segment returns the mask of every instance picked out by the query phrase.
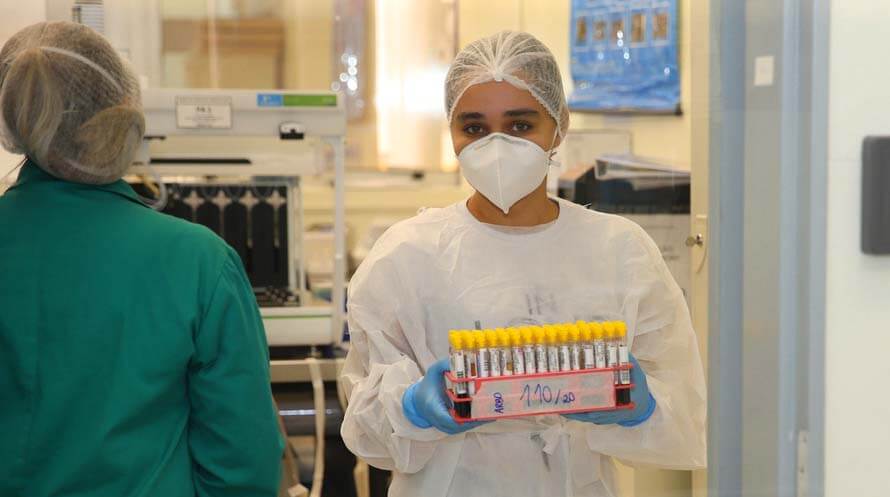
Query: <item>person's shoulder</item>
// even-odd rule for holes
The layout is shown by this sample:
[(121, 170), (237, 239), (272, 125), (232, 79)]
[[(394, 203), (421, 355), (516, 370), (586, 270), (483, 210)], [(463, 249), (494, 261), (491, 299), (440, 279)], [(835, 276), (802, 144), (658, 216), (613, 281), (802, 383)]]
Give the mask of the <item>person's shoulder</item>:
[(561, 199), (560, 204), (570, 218), (575, 230), (583, 230), (591, 235), (588, 239), (597, 244), (614, 249), (626, 254), (645, 252), (649, 255), (659, 255), (657, 247), (651, 237), (641, 226), (631, 219), (620, 215), (602, 212)]
[(445, 227), (458, 213), (455, 205), (443, 208), (429, 208), (421, 209), (416, 215), (395, 224), (385, 231), (375, 244), (371, 252), (379, 257), (387, 256), (404, 251), (418, 251), (425, 252), (433, 249), (437, 244), (439, 236)]
[(644, 231), (637, 223), (623, 216), (597, 211), (586, 206), (579, 205), (569, 201), (560, 199), (560, 206), (573, 223), (578, 224), (583, 224), (592, 229), (596, 230), (597, 234), (601, 236), (636, 237), (641, 234), (645, 235)]
[(410, 270), (420, 265), (431, 264), (440, 241), (440, 236), (448, 225), (459, 213), (455, 205), (443, 208), (428, 208), (420, 210), (417, 215), (394, 224), (382, 234), (359, 267), (351, 282), (351, 286), (358, 286), (360, 282), (371, 279), (376, 275), (391, 274)]
[(213, 231), (202, 225), (193, 222), (160, 212), (149, 209), (146, 215), (150, 218), (150, 221), (158, 232), (163, 236), (164, 234), (175, 237), (184, 239), (189, 242), (209, 247), (217, 246), (224, 243)]
[(220, 263), (230, 259), (233, 250), (226, 242), (210, 229), (202, 225), (149, 209), (143, 216), (150, 228), (147, 234), (154, 239), (155, 243), (163, 245), (167, 251), (174, 252), (177, 256), (189, 259), (202, 258)]

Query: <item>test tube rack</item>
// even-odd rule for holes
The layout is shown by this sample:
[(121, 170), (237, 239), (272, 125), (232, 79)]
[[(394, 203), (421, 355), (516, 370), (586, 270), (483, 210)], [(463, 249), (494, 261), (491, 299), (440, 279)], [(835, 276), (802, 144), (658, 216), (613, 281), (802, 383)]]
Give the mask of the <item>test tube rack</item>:
[[(618, 390), (633, 390), (634, 384), (615, 385), (615, 377), (618, 371), (632, 369), (632, 363), (615, 367), (492, 377), (457, 378), (449, 371), (444, 374), (452, 387), (446, 387), (446, 393), (454, 405), (469, 405), (470, 417), (461, 417), (453, 406), (450, 411), (453, 417), (458, 423), (527, 417), (532, 416), (634, 409), (635, 405), (631, 402), (626, 404), (617, 404)], [(475, 392), (459, 398), (454, 392), (453, 386), (462, 383), (467, 384), (469, 392)]]

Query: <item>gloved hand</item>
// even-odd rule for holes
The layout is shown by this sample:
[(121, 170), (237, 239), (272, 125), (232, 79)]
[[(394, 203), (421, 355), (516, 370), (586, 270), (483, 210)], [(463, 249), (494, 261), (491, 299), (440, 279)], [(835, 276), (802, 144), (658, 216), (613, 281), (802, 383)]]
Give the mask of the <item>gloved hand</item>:
[(617, 424), (626, 427), (633, 427), (641, 424), (650, 418), (656, 408), (656, 402), (649, 390), (645, 373), (632, 353), (629, 358), (633, 366), (631, 370), (631, 382), (635, 385), (631, 392), (631, 401), (635, 404), (635, 408), (615, 411), (599, 411), (595, 412), (564, 414), (566, 418), (578, 421), (593, 423), (599, 425)]
[(458, 434), (475, 428), (488, 422), (469, 422), (461, 424), (456, 422), (452, 417), (449, 411), (450, 400), (445, 391), (446, 387), (444, 373), (450, 370), (449, 359), (443, 359), (433, 364), (427, 371), (426, 375), (418, 382), (411, 385), (405, 392), (402, 399), (403, 411), (411, 423), (420, 428), (428, 428), (432, 427), (451, 435)]

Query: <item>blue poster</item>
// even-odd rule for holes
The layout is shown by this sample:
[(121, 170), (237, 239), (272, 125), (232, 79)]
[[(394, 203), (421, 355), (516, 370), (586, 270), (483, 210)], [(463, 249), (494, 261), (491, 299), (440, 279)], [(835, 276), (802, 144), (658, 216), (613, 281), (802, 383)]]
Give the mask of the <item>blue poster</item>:
[(572, 0), (571, 27), (571, 71), (575, 88), (569, 99), (569, 107), (574, 111), (680, 113), (680, 77), (678, 63), (678, 37), (677, 0)]

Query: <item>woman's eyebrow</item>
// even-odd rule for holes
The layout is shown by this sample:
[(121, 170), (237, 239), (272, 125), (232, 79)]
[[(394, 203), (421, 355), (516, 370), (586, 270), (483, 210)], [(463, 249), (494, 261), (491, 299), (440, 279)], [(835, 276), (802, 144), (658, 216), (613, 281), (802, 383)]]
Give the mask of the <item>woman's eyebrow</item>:
[(522, 108), (520, 109), (514, 109), (506, 111), (503, 115), (506, 117), (519, 117), (535, 115), (536, 116), (540, 115), (539, 111), (529, 108)]
[(477, 112), (465, 112), (458, 115), (458, 121), (464, 122), (469, 120), (482, 119), (484, 118), (484, 114)]

